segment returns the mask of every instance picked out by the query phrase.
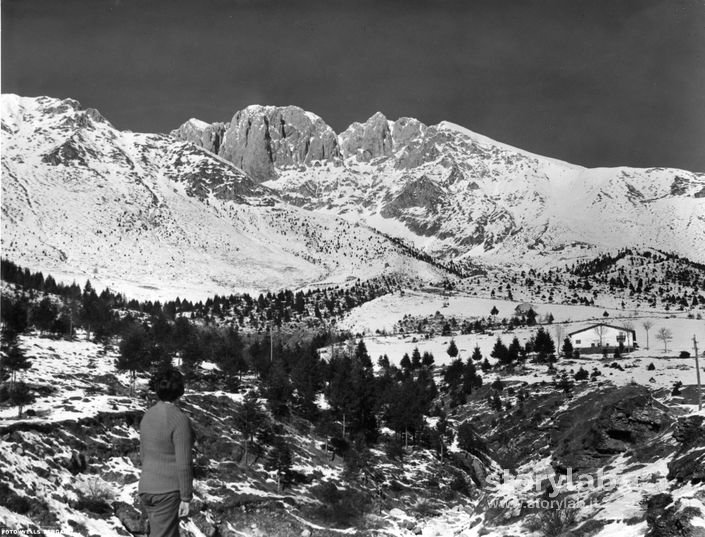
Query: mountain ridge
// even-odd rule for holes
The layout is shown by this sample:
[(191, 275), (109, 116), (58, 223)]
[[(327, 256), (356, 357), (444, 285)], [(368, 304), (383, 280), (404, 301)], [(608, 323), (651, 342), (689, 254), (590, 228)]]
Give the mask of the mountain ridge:
[(433, 279), (445, 271), (409, 257), (409, 252), (373, 231), (329, 215), (317, 215), (282, 203), (276, 192), (256, 182), (234, 166), (192, 144), (172, 141), (168, 136), (117, 131), (106, 123), (83, 122), (84, 113), (75, 101), (3, 99), (3, 195), (2, 242), (4, 255), (33, 269), (51, 270), (69, 278), (87, 279), (140, 296), (206, 296), (238, 290), (255, 292), (267, 289), (341, 283), (351, 278), (419, 272)]
[[(3, 249), (6, 255), (31, 268), (98, 276), (105, 272), (108, 286), (127, 280), (158, 288), (166, 281), (182, 282), (172, 291), (183, 293), (205, 281), (218, 282), (208, 293), (330, 283), (395, 273), (442, 279), (449, 274), (419, 260), (426, 257), (443, 265), (510, 264), (518, 267), (551, 265), (623, 247), (654, 247), (702, 261), (705, 250), (705, 174), (665, 168), (586, 168), (513, 148), (447, 121), (431, 127), (409, 117), (390, 122), (381, 112), (337, 135), (319, 116), (297, 107), (252, 106), (234, 114), (235, 122), (208, 124), (192, 118), (169, 135), (118, 131), (95, 109), (83, 109), (77, 101), (2, 95), (3, 176)], [(185, 278), (185, 263), (195, 267)]]

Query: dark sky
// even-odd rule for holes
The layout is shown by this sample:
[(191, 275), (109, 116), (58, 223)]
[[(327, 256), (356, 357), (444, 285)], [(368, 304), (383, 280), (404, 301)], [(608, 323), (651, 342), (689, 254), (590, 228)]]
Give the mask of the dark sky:
[(296, 104), (321, 116), (337, 131), (380, 110), (390, 119), (411, 115), (431, 125), (445, 119), (521, 148), (588, 166), (670, 166), (705, 172), (705, 0), (402, 0), (398, 1), (326, 0), (164, 0), (2, 0), (2, 92), (77, 98), (83, 105), (97, 108), (119, 128), (137, 131), (167, 132), (192, 116), (208, 121), (228, 121), (235, 111), (249, 104)]

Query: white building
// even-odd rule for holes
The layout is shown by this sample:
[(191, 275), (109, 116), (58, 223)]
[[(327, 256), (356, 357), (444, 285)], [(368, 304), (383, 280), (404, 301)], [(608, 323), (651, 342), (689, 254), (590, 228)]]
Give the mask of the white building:
[(625, 351), (630, 351), (634, 349), (636, 344), (636, 332), (632, 329), (601, 323), (567, 334), (574, 348), (584, 353), (595, 352), (601, 352), (604, 350), (613, 350), (621, 347)]

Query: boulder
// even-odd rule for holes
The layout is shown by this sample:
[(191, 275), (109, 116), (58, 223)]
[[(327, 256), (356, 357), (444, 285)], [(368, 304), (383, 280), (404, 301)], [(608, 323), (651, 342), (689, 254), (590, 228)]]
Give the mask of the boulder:
[(705, 421), (705, 417), (697, 415), (683, 417), (678, 419), (673, 435), (676, 440), (686, 448), (697, 445), (701, 446), (705, 446), (705, 428), (703, 425)]

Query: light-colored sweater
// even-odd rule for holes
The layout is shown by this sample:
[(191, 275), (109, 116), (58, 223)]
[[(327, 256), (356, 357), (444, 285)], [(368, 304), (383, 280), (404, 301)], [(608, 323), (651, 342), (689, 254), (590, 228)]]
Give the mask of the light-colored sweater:
[(192, 430), (189, 418), (173, 404), (160, 401), (146, 412), (140, 424), (140, 450), (142, 466), (142, 472), (138, 488), (139, 492), (156, 494), (179, 491), (182, 501), (190, 501), (192, 497), (193, 470), (192, 465)]

